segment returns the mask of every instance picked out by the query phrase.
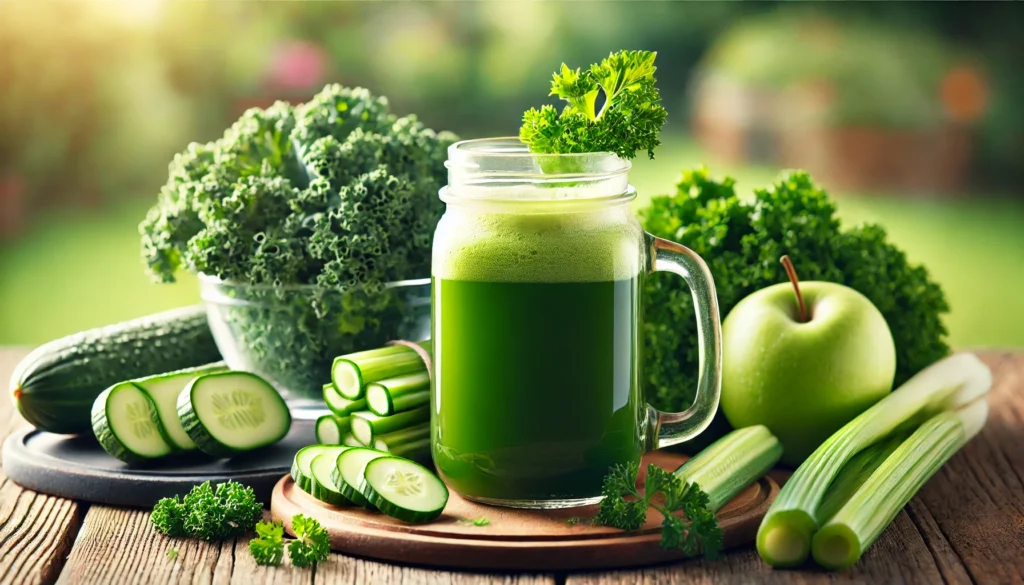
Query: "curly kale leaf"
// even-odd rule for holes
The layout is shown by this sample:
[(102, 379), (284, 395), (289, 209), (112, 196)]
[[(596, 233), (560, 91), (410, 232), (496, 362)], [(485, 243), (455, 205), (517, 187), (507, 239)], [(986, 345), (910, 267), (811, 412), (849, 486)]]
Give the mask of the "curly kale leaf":
[[(550, 93), (567, 102), (560, 113), (551, 105), (530, 109), (524, 115), (519, 137), (532, 152), (551, 154), (598, 152), (612, 152), (623, 158), (633, 159), (638, 151), (646, 150), (653, 159), (653, 151), (660, 143), (659, 135), (667, 116), (654, 80), (656, 53), (647, 51), (619, 51), (585, 71), (570, 68), (565, 64), (554, 75)], [(603, 94), (603, 105), (598, 109), (598, 98)]]
[(153, 278), (170, 283), (180, 268), (230, 281), (255, 284), (367, 285), (372, 288), (388, 281), (422, 277), (429, 273), (430, 245), (434, 228), (443, 208), (436, 194), (445, 181), (444, 160), (454, 135), (429, 130), (412, 115), (400, 118), (391, 113), (386, 98), (373, 96), (368, 90), (329, 85), (309, 102), (295, 107), (281, 101), (266, 109), (248, 109), (217, 142), (191, 145), (170, 164), (168, 180), (140, 228), (144, 259)]
[[(948, 353), (942, 316), (949, 309), (942, 291), (923, 267), (910, 264), (905, 254), (889, 242), (883, 228), (874, 224), (841, 231), (834, 204), (805, 171), (786, 174), (769, 187), (755, 190), (752, 201), (737, 198), (733, 179), (713, 180), (704, 169), (684, 172), (674, 195), (655, 197), (641, 213), (645, 229), (655, 235), (682, 243), (704, 257), (714, 277), (723, 319), (738, 302), (757, 290), (787, 280), (779, 259), (784, 253), (790, 256), (802, 280), (820, 280), (841, 283), (862, 293), (883, 313), (894, 338), (897, 357), (896, 385)], [(693, 402), (698, 360), (697, 335), (690, 293), (677, 279), (656, 274), (646, 281), (645, 326), (646, 346), (645, 373), (656, 407), (679, 412)]]

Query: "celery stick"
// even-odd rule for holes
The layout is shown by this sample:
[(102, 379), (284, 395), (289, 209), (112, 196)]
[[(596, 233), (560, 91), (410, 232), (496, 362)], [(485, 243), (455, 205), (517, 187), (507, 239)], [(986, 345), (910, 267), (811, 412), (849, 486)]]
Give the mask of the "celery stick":
[(336, 445), (340, 445), (343, 437), (350, 430), (350, 417), (338, 417), (332, 414), (328, 414), (318, 418), (315, 425), (315, 436), (319, 444)]
[(818, 524), (822, 525), (836, 513), (849, 499), (853, 494), (885, 460), (908, 436), (903, 434), (897, 434), (868, 447), (853, 457), (842, 469), (830, 485), (823, 499), (816, 512), (815, 518)]
[(323, 394), (324, 400), (327, 406), (336, 416), (343, 417), (349, 416), (353, 412), (367, 409), (367, 399), (350, 400), (343, 397), (337, 390), (331, 382), (323, 386)]
[(759, 554), (770, 565), (781, 567), (800, 565), (810, 554), (812, 536), (817, 530), (816, 512), (829, 486), (845, 464), (858, 452), (895, 432), (913, 429), (935, 414), (968, 404), (987, 393), (992, 381), (990, 370), (974, 354), (957, 354), (939, 361), (920, 372), (900, 387), (852, 420), (830, 437), (809, 456), (784, 486), (760, 525), (756, 541)]
[(425, 406), (411, 410), (384, 417), (365, 411), (354, 413), (351, 420), (351, 431), (355, 438), (366, 445), (372, 446), (375, 438), (381, 435), (413, 427), (430, 420), (430, 409)]
[(425, 438), (429, 440), (430, 434), (430, 428), (429, 421), (419, 425), (384, 434), (375, 435), (373, 442), (373, 448), (384, 451), (393, 451), (395, 447), (402, 444), (421, 440)]
[[(350, 400), (358, 400), (364, 396), (366, 385), (372, 382), (425, 371), (426, 367), (418, 353), (411, 348), (400, 346), (396, 346), (341, 356), (335, 359), (332, 366), (331, 377), (333, 385), (342, 396)], [(421, 347), (427, 348), (430, 342), (420, 342)]]
[(779, 460), (782, 454), (782, 444), (765, 426), (759, 425), (733, 431), (718, 440), (690, 459), (673, 473), (685, 482), (698, 485), (709, 497), (709, 507), (712, 512), (717, 511), (739, 493), (770, 470)]
[(881, 464), (830, 520), (814, 535), (812, 546), (813, 557), (821, 566), (835, 570), (843, 569), (854, 564), (930, 477), (954, 454), (982, 429), (988, 414), (988, 403), (983, 398), (959, 410), (940, 413), (923, 424)]
[(430, 377), (425, 370), (417, 373), (367, 384), (366, 391), (366, 399), (369, 410), (380, 416), (388, 416), (392, 414), (426, 404), (429, 400)]

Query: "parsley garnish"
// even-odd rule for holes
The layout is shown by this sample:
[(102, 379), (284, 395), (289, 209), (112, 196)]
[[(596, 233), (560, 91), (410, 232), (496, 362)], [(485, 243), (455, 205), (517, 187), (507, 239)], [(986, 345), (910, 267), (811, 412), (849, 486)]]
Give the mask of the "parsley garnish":
[(470, 525), (480, 527), (487, 526), (491, 523), (489, 519), (485, 517), (479, 517), (475, 519), (462, 519), (458, 521), (461, 524), (466, 525)]
[(177, 558), (179, 554), (178, 550), (174, 548), (171, 548), (166, 551), (166, 556), (169, 561), (173, 562)]
[(325, 529), (314, 519), (306, 517), (300, 514), (293, 517), (292, 522), (292, 530), (297, 538), (288, 543), (289, 558), (295, 567), (307, 567), (325, 561), (328, 557), (330, 550), (329, 536)]
[(209, 481), (195, 487), (181, 501), (177, 496), (159, 500), (151, 514), (151, 522), (160, 533), (173, 537), (188, 536), (210, 541), (225, 540), (251, 531), (262, 515), (262, 504), (257, 502), (252, 488), (231, 481), (212, 487)]
[(259, 521), (255, 528), (257, 537), (249, 541), (249, 549), (257, 564), (268, 566), (279, 566), (283, 558), (284, 553), (283, 534), (283, 526), (281, 522), (275, 522)]
[[(697, 554), (702, 547), (707, 558), (717, 558), (722, 548), (722, 533), (715, 516), (710, 510), (708, 497), (698, 485), (685, 483), (679, 477), (652, 464), (648, 466), (647, 478), (643, 495), (637, 490), (636, 484), (639, 468), (637, 463), (613, 466), (605, 478), (602, 492), (604, 496), (595, 523), (629, 531), (639, 530), (646, 521), (648, 508), (655, 508), (662, 516), (661, 547), (666, 548), (678, 548), (691, 555)], [(685, 512), (683, 518), (674, 514), (679, 511)], [(655, 500), (659, 492), (664, 499)]]
[[(646, 150), (653, 159), (653, 151), (660, 143), (659, 135), (667, 116), (654, 80), (656, 53), (648, 51), (620, 51), (585, 70), (571, 69), (563, 63), (561, 71), (554, 74), (550, 95), (555, 95), (567, 102), (560, 114), (552, 105), (531, 109), (524, 114), (519, 137), (531, 152), (553, 154), (599, 152), (612, 152), (625, 159), (633, 159), (639, 150)], [(597, 110), (598, 99), (603, 92), (603, 106)]]

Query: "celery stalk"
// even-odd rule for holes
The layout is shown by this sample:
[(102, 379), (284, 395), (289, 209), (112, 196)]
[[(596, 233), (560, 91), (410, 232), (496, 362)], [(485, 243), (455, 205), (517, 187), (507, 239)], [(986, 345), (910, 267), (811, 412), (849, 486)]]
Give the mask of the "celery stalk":
[[(332, 364), (331, 379), (334, 386), (342, 397), (353, 401), (363, 398), (367, 384), (387, 379), (426, 371), (426, 367), (421, 357), (413, 349), (403, 346), (395, 346), (344, 355), (336, 358)], [(429, 341), (419, 342), (420, 346), (429, 351)]]
[(829, 486), (845, 464), (858, 452), (896, 432), (909, 431), (936, 414), (968, 404), (987, 393), (992, 381), (990, 370), (974, 354), (957, 354), (939, 361), (920, 372), (900, 387), (855, 418), (830, 437), (802, 463), (783, 488), (760, 525), (756, 541), (759, 554), (770, 565), (782, 567), (800, 565), (810, 554), (812, 536), (818, 530), (817, 511)]
[(698, 485), (709, 497), (709, 507), (713, 513), (718, 510), (744, 489), (762, 476), (778, 462), (782, 454), (782, 444), (765, 426), (759, 425), (733, 431), (718, 440), (682, 465), (674, 473), (685, 482)]
[(863, 484), (894, 450), (900, 446), (908, 436), (903, 434), (897, 434), (868, 447), (853, 457), (842, 469), (830, 485), (821, 503), (816, 511), (815, 517), (818, 524), (822, 525), (830, 519)]
[(813, 537), (812, 551), (815, 561), (822, 566), (835, 570), (843, 569), (855, 563), (929, 478), (955, 453), (982, 429), (988, 414), (988, 403), (983, 398), (959, 410), (940, 413), (924, 423), (880, 465), (839, 510)]

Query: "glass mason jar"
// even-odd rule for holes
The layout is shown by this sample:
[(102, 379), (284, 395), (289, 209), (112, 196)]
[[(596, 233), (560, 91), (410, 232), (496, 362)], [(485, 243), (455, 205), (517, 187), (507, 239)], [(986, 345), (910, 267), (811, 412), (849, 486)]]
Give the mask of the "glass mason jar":
[[(638, 461), (646, 451), (682, 442), (705, 430), (719, 403), (721, 355), (720, 317), (712, 278), (704, 262), (688, 248), (644, 233), (630, 206), (636, 191), (628, 185), (629, 162), (609, 153), (536, 155), (514, 138), (462, 141), (449, 148), (449, 181), (440, 196), (448, 205), (435, 233), (432, 263), (432, 304), (433, 374), (431, 432), (433, 460), (447, 484), (462, 496), (483, 503), (513, 507), (558, 508), (598, 502), (604, 477), (613, 465)], [(645, 403), (643, 387), (643, 288), (646, 275), (656, 270), (679, 274), (691, 289), (697, 315), (701, 361), (695, 404), (684, 413), (662, 413)]]

